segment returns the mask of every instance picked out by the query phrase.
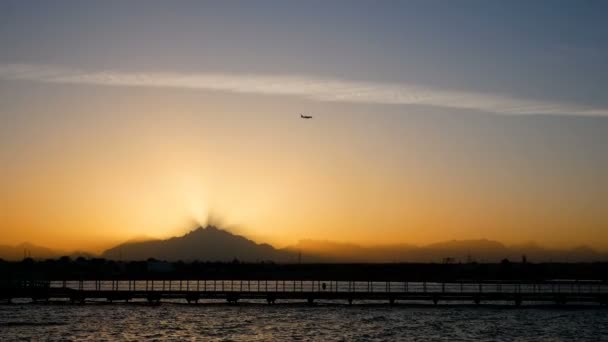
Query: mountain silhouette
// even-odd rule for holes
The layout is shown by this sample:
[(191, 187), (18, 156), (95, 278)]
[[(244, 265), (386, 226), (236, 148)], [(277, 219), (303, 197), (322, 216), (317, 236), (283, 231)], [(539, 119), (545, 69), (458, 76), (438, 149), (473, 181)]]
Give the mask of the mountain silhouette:
[(409, 261), (406, 257), (413, 250), (419, 248), (413, 245), (401, 244), (380, 246), (368, 247), (364, 247), (356, 244), (335, 242), (331, 241), (301, 240), (298, 244), (285, 248), (293, 252), (302, 253), (302, 257), (305, 262), (315, 262), (319, 261), (324, 262), (396, 262)]
[[(226, 262), (236, 260), (250, 262), (272, 261), (279, 263), (292, 263), (300, 261), (304, 263), (382, 263), (405, 262), (423, 263), (460, 262), (499, 262), (506, 258), (512, 261), (521, 261), (524, 255), (528, 262), (597, 262), (608, 261), (608, 253), (597, 251), (587, 246), (581, 246), (570, 249), (550, 249), (542, 247), (533, 242), (517, 245), (507, 246), (499, 242), (485, 239), (469, 240), (452, 240), (420, 246), (405, 244), (367, 246), (329, 241), (303, 240), (294, 245), (279, 250), (268, 244), (260, 244), (212, 225), (206, 227), (200, 227), (182, 236), (161, 240), (131, 240), (103, 252), (101, 257), (108, 259), (128, 261), (154, 259), (170, 261), (219, 261)], [(15, 246), (0, 246), (0, 258), (6, 260), (21, 260), (25, 255), (37, 259), (58, 258), (66, 254), (74, 258), (81, 256), (94, 257), (86, 253), (68, 253), (26, 243)]]
[(180, 237), (176, 237), (164, 240), (158, 240), (134, 242), (128, 242), (104, 251), (101, 257), (117, 260), (145, 260), (152, 258), (161, 260), (174, 261), (180, 260), (187, 261), (197, 260), (202, 261), (231, 261), (235, 260), (253, 262), (267, 261), (284, 262), (294, 261), (296, 257), (293, 253), (277, 249), (267, 244), (258, 244), (242, 236), (236, 235), (213, 226), (198, 228)]
[(59, 257), (63, 254), (59, 251), (53, 250), (49, 248), (39, 246), (29, 243), (22, 243), (15, 246), (8, 246), (4, 245), (0, 246), (0, 258), (8, 260), (20, 260), (26, 257), (31, 257), (37, 259), (42, 259), (55, 258)]
[(327, 241), (303, 240), (297, 244), (286, 248), (288, 250), (302, 252), (304, 261), (308, 262), (320, 260), (324, 262), (417, 262), (426, 263), (430, 262), (439, 263), (447, 261), (452, 262), (499, 262), (506, 258), (512, 261), (521, 261), (524, 255), (529, 262), (592, 262), (608, 260), (608, 253), (600, 253), (586, 246), (566, 250), (541, 248), (534, 243), (517, 246), (507, 246), (499, 242), (485, 239), (477, 239), (475, 240), (455, 240), (440, 242), (422, 246), (406, 245), (407, 244), (376, 246), (366, 247), (354, 244), (349, 244)]
[(475, 260), (482, 261), (491, 261), (495, 262), (506, 258), (508, 259), (521, 258), (521, 255), (516, 255), (503, 244), (499, 242), (485, 239), (478, 239), (476, 240), (454, 240), (430, 244), (421, 248), (421, 257), (433, 258), (437, 261), (437, 258), (450, 258), (456, 261), (471, 261)]

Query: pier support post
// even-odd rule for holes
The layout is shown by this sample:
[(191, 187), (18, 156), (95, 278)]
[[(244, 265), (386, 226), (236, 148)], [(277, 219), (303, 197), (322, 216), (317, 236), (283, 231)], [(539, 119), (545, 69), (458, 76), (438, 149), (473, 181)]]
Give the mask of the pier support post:
[(514, 300), (515, 306), (521, 306), (522, 302), (521, 296), (517, 295), (519, 296), (516, 296)]
[(197, 293), (189, 293), (191, 294), (187, 294), (185, 298), (188, 304), (193, 304), (191, 303), (197, 304), (200, 298), (200, 295)]
[(349, 305), (352, 305), (353, 301), (352, 297), (351, 299), (350, 297), (348, 300)]
[(310, 306), (314, 305), (314, 298), (308, 298), (307, 301), (308, 305)]
[(156, 294), (148, 294), (147, 299), (149, 304), (160, 305), (161, 297), (160, 295)]
[(558, 296), (555, 296), (555, 303), (558, 305), (564, 305), (566, 304), (566, 300), (565, 296), (560, 295), (556, 295)]
[(239, 294), (227, 294), (226, 299), (229, 304), (235, 305), (239, 302), (238, 301), (240, 298)]
[(32, 297), (31, 298), (32, 302), (35, 303), (41, 302), (47, 304), (49, 303), (49, 297), (42, 297), (34, 296)]
[(76, 304), (81, 305), (85, 304), (85, 302), (86, 298), (83, 296), (72, 296), (74, 297), (70, 297), (70, 300), (71, 304)]
[(392, 307), (395, 303), (395, 298), (391, 297), (389, 299), (389, 303)]

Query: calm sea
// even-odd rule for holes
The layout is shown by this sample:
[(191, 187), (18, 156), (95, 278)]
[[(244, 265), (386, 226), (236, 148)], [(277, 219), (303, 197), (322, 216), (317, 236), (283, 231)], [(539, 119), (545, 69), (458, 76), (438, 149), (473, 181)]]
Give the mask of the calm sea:
[(473, 306), (463, 305), (458, 306), (402, 305), (394, 306), (371, 304), (349, 306), (329, 303), (310, 307), (300, 304), (282, 304), (272, 305), (249, 303), (233, 306), (217, 303), (190, 305), (179, 303), (164, 303), (159, 306), (150, 306), (140, 303), (106, 305), (101, 303), (84, 305), (46, 304), (0, 305), (0, 341), (27, 340), (119, 340), (123, 341), (158, 340), (196, 340), (207, 341), (222, 340), (245, 341), (259, 340), (374, 341), (600, 341), (608, 341), (608, 310), (597, 307), (572, 307), (568, 308), (544, 307)]

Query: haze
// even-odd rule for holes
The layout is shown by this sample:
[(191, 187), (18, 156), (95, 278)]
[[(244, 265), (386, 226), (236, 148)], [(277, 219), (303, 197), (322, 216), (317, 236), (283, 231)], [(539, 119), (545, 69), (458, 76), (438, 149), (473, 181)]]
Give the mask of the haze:
[[(454, 239), (492, 239), (511, 245), (533, 241), (554, 249), (583, 245), (608, 250), (608, 26), (605, 20), (608, 3), (599, 1), (458, 1), (381, 2), (337, 1), (277, 2), (185, 1), (168, 2), (2, 1), (0, 10), (0, 245), (14, 245), (25, 241), (58, 249), (99, 251), (130, 238), (177, 236), (215, 216), (238, 233), (282, 248), (303, 239), (349, 242), (365, 246), (383, 244), (425, 244)], [(300, 113), (315, 116), (312, 120), (300, 120)]]

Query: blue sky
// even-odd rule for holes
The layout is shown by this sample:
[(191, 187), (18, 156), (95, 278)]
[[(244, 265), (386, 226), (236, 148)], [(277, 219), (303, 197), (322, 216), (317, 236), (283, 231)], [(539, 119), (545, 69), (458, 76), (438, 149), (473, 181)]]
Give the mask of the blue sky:
[(391, 81), (507, 94), (544, 99), (557, 99), (606, 106), (603, 83), (608, 75), (605, 66), (608, 59), (608, 29), (603, 21), (608, 6), (600, 1), (463, 1), (449, 5), (441, 1), (327, 2), (180, 2), (172, 4), (161, 2), (56, 2), (46, 3), (10, 2), (2, 3), (0, 42), (6, 47), (0, 56), (3, 62), (37, 63), (130, 70), (211, 71), (307, 74), (371, 81)]

